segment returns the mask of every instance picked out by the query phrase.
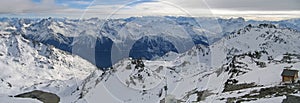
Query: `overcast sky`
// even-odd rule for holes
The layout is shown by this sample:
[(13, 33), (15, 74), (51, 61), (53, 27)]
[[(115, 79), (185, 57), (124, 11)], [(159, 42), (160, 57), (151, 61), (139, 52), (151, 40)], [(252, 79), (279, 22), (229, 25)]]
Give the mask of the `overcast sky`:
[(106, 18), (138, 16), (163, 16), (167, 15), (184, 16), (204, 16), (227, 17), (244, 17), (256, 19), (259, 18), (267, 19), (271, 17), (274, 18), (300, 18), (300, 0), (1, 0), (0, 7), (0, 16), (5, 17), (5, 16), (28, 17), (61, 17), (82, 18), (93, 17)]

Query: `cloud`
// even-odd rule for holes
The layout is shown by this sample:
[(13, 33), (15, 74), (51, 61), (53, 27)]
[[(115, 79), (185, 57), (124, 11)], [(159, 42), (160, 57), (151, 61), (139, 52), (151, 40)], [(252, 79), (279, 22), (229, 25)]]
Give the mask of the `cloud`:
[[(131, 16), (144, 16), (169, 15), (192, 16), (245, 16), (249, 17), (249, 16), (278, 17), (289, 17), (287, 16), (294, 17), (300, 17), (299, 13), (300, 11), (300, 6), (298, 6), (300, 1), (294, 0), (287, 0), (283, 2), (279, 0), (231, 0), (177, 0), (148, 0), (134, 1), (130, 0), (126, 3), (119, 0), (114, 0), (113, 3), (109, 3), (108, 5), (103, 5), (98, 3), (98, 5), (94, 5), (89, 8), (85, 14), (90, 15), (100, 16), (105, 15), (109, 16), (112, 14), (119, 17), (124, 16), (128, 17)], [(104, 9), (106, 11), (100, 11)], [(102, 1), (104, 0), (99, 0)]]
[[(65, 4), (63, 3), (84, 3), (83, 0), (62, 0), (59, 1), (55, 0), (39, 0), (41, 1), (34, 0), (36, 1), (30, 0), (4, 0), (6, 1), (2, 1), (0, 5), (0, 16), (5, 17), (74, 17), (78, 18), (79, 17), (83, 14), (84, 10), (82, 9), (75, 8)], [(84, 0), (85, 1), (87, 2), (89, 0)]]
[(232, 10), (249, 11), (299, 11), (300, 9), (300, 5), (299, 7), (300, 1), (298, 0), (283, 0), (285, 1), (279, 0), (206, 0), (206, 1), (210, 6), (211, 7), (215, 9), (227, 9)]
[(73, 1), (70, 3), (82, 5), (87, 5), (91, 4), (91, 1)]
[[(10, 0), (8, 1), (1, 1), (0, 8), (0, 13), (7, 13), (18, 12), (22, 12), (22, 11), (30, 9), (34, 4), (29, 0)], [(18, 5), (16, 4), (20, 3), (23, 5)]]
[(59, 6), (55, 4), (55, 0), (44, 0), (40, 3), (34, 3), (33, 1), (29, 0), (10, 0), (8, 1), (1, 1), (0, 8), (0, 12), (1, 14), (10, 13), (15, 13), (13, 14), (22, 13), (20, 14), (27, 13), (37, 13), (54, 11), (60, 9), (67, 9), (67, 7), (61, 6)]
[[(188, 5), (187, 3), (182, 3), (182, 0), (165, 1), (149, 0), (143, 0), (141, 1), (135, 1), (122, 4), (117, 3), (109, 5), (95, 5), (88, 7), (86, 11), (84, 16), (86, 17), (90, 17), (92, 15), (103, 18), (104, 15), (105, 17), (104, 18), (111, 17), (116, 17), (116, 18), (120, 17), (141, 16), (164, 16), (168, 15), (185, 16), (197, 16), (212, 15), (212, 11), (211, 13), (209, 9), (204, 2), (198, 2), (198, 8), (191, 8), (191, 4), (195, 5), (196, 7), (195, 3), (192, 3)], [(189, 0), (192, 1), (197, 1), (195, 0)]]
[(81, 18), (82, 17), (98, 17), (102, 18), (115, 17), (146, 16), (163, 16), (167, 15), (186, 16), (247, 16), (247, 17), (251, 16), (255, 17), (259, 16), (270, 17), (300, 17), (300, 0), (285, 0), (284, 2), (280, 0), (216, 0), (93, 0), (33, 0), (6, 0), (1, 2), (0, 7), (0, 15), (29, 15), (48, 16), (71, 17)]

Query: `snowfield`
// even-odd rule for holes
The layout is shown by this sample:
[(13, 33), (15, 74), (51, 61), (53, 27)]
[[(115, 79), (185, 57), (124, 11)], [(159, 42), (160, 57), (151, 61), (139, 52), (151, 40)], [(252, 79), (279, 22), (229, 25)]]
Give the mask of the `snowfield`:
[[(25, 39), (20, 35), (16, 34), (1, 34), (0, 43), (0, 59), (0, 72), (1, 70), (0, 77), (1, 82), (0, 85), (0, 95), (13, 96), (21, 93), (30, 91), (35, 90), (41, 90), (50, 92), (55, 93), (62, 98), (70, 96), (73, 91), (76, 90), (77, 85), (93, 71), (97, 69), (94, 65), (79, 57), (46, 45), (40, 43), (36, 43)], [(19, 98), (15, 101), (21, 101)], [(7, 98), (10, 100), (13, 98)]]

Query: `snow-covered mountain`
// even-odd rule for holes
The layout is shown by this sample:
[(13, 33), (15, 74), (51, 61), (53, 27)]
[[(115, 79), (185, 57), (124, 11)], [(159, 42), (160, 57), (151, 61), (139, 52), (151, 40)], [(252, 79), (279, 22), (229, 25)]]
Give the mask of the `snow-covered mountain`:
[(164, 56), (153, 61), (130, 59), (123, 59), (117, 63), (108, 71), (99, 73), (95, 72), (82, 84), (81, 94), (78, 102), (84, 101), (93, 103), (99, 101), (101, 96), (101, 101), (118, 103), (122, 102), (135, 103), (145, 102), (149, 103), (172, 100), (180, 102), (201, 102), (205, 103), (210, 102), (214, 103), (237, 102), (270, 102), (281, 103), (287, 94), (297, 93), (298, 84), (287, 85), (281, 84), (281, 73), (284, 68), (299, 69), (300, 65), (299, 44), (300, 33), (295, 30), (279, 28), (271, 24), (262, 24), (258, 25), (248, 25), (241, 29), (236, 30), (224, 38), (210, 46), (202, 45), (195, 46), (190, 50), (181, 54), (167, 53), (168, 56)]
[[(112, 58), (109, 56), (102, 56), (96, 54), (103, 54), (100, 49), (94, 48), (89, 49), (95, 49), (95, 56), (96, 62), (101, 63), (101, 58), (105, 58), (105, 60), (113, 61), (112, 63), (100, 64), (95, 63), (99, 67), (108, 67), (115, 63), (119, 60), (128, 56), (136, 58), (145, 57), (148, 59), (152, 59), (154, 57), (161, 56), (165, 53), (170, 51), (174, 51), (183, 52), (191, 48), (194, 43), (198, 44), (202, 44), (209, 45), (205, 34), (198, 30), (202, 29), (199, 24), (194, 26), (193, 24), (198, 23), (192, 18), (187, 18), (187, 23), (183, 24), (179, 23), (175, 20), (170, 19), (163, 17), (141, 17), (143, 18), (135, 17), (137, 18), (119, 19), (115, 19), (106, 21), (93, 18), (93, 19), (82, 20), (54, 19), (55, 18), (42, 19), (41, 21), (31, 24), (30, 26), (23, 29), (24, 35), (27, 38), (42, 42), (46, 44), (51, 44), (58, 48), (69, 52), (73, 52), (73, 46), (85, 44), (91, 44), (102, 49), (107, 49), (111, 52), (110, 48), (118, 48), (113, 50), (112, 51), (122, 55), (115, 56), (113, 60), (108, 60)], [(152, 37), (146, 41), (153, 41), (150, 43), (158, 44), (162, 43), (165, 44), (158, 48), (154, 48), (157, 46), (145, 41), (145, 37)], [(133, 45), (141, 45), (139, 41), (144, 41), (148, 48), (143, 48)], [(172, 50), (175, 48), (165, 48), (174, 44), (178, 50)], [(141, 51), (148, 52), (140, 55), (134, 52), (139, 52)], [(90, 58), (79, 54), (73, 53), (85, 58)], [(160, 51), (163, 53), (155, 52), (150, 52), (153, 51)], [(87, 40), (84, 38), (89, 38), (92, 37), (91, 39)], [(189, 22), (190, 20), (193, 20), (190, 25)], [(166, 40), (156, 39), (161, 38)], [(101, 44), (97, 43), (101, 41)], [(100, 62), (96, 61), (100, 59)], [(139, 42), (138, 44), (135, 42)]]
[[(245, 20), (241, 18), (228, 20), (224, 19), (208, 18), (175, 17), (170, 17), (135, 17), (124, 19), (115, 19), (103, 20), (95, 18), (79, 20), (49, 18), (38, 20), (33, 20), (24, 26), (16, 27), (24, 36), (26, 38), (41, 42), (47, 44), (54, 45), (55, 47), (68, 52), (73, 52), (73, 47), (79, 45), (85, 45), (81, 47), (97, 46), (103, 49), (114, 49), (110, 52), (117, 52), (113, 54), (120, 54), (113, 57), (97, 55), (98, 54), (111, 54), (109, 53), (96, 53), (102, 51), (95, 48), (88, 48), (97, 51), (95, 53), (95, 57), (97, 64), (95, 61), (91, 61), (89, 56), (86, 56), (79, 53), (74, 53), (84, 58), (97, 65), (99, 68), (104, 67), (110, 67), (110, 66), (123, 58), (132, 57), (136, 58), (145, 57), (149, 59), (155, 58), (161, 56), (170, 51), (175, 51), (181, 53), (191, 49), (194, 44), (201, 44), (208, 45), (213, 43), (223, 37), (227, 32), (232, 31), (233, 28), (237, 28), (240, 26), (246, 25)], [(136, 42), (139, 42), (144, 40), (144, 47), (145, 45), (150, 48), (140, 48)], [(100, 58), (105, 58), (105, 60), (113, 58), (110, 63), (101, 63), (106, 62)], [(22, 20), (16, 20), (12, 21), (17, 23), (22, 24)], [(155, 49), (156, 44), (160, 44), (160, 43), (165, 44)], [(134, 52), (144, 51), (146, 54), (138, 54)], [(153, 41), (151, 42), (146, 42), (144, 37), (152, 37), (146, 41)], [(168, 46), (175, 46), (176, 50), (172, 48), (167, 49)], [(157, 52), (152, 52), (155, 51), (160, 51), (163, 53)], [(157, 39), (159, 38), (163, 38), (165, 40)], [(101, 41), (101, 44), (97, 43)]]
[(127, 102), (134, 103), (141, 102), (150, 103), (157, 102), (166, 96), (165, 94), (176, 94), (176, 96), (181, 97), (185, 96), (187, 91), (191, 91), (197, 87), (198, 83), (198, 78), (200, 74), (202, 75), (209, 74), (211, 71), (210, 64), (205, 62), (202, 63), (198, 61), (199, 57), (204, 61), (209, 61), (210, 53), (209, 48), (203, 45), (198, 45), (188, 52), (184, 53), (177, 59), (170, 61), (162, 61), (160, 60), (152, 61), (137, 59), (124, 59), (115, 64), (111, 69), (103, 73), (94, 72), (90, 77), (86, 79), (84, 83), (81, 87), (80, 94), (81, 97), (78, 102), (82, 102), (85, 101), (94, 103), (98, 101), (100, 97), (104, 97), (101, 100), (105, 102)]
[[(147, 17), (134, 17), (122, 19), (112, 19), (104, 20), (96, 18), (86, 19), (49, 18), (41, 19), (28, 19), (6, 18), (2, 18), (1, 27), (6, 31), (11, 29), (18, 30), (26, 38), (52, 45), (60, 49), (80, 56), (101, 68), (106, 68), (124, 58), (132, 57), (135, 58), (145, 57), (147, 59), (151, 59), (159, 57), (170, 51), (182, 53), (192, 48), (196, 44), (210, 45), (219, 40), (223, 37), (230, 34), (234, 30), (240, 29), (249, 24), (256, 25), (263, 23), (269, 24), (271, 23), (281, 28), (291, 28), (299, 31), (298, 23), (299, 25), (298, 19), (285, 20), (281, 21), (257, 21), (251, 20), (247, 21), (242, 18), (233, 18), (229, 19), (215, 18), (174, 17), (170, 16), (160, 17), (155, 17), (149, 16)], [(81, 54), (80, 49), (95, 51), (93, 56)], [(157, 48), (155, 44), (164, 44)], [(142, 51), (146, 53), (141, 54), (135, 53)], [(119, 55), (111, 55), (112, 52)], [(91, 47), (89, 48), (78, 48), (80, 47)], [(177, 49), (172, 48), (168, 48), (173, 46)], [(148, 46), (143, 48), (139, 46)], [(100, 49), (106, 49), (105, 52)], [(148, 40), (144, 39), (148, 36)], [(139, 43), (143, 40), (143, 44)], [(157, 38), (164, 38), (162, 40)]]
[[(68, 98), (76, 89), (77, 85), (93, 71), (97, 69), (95, 66), (80, 57), (58, 49), (50, 45), (46, 45), (39, 42), (29, 40), (24, 38), (21, 34), (14, 32), (8, 33), (0, 33), (0, 68), (2, 72), (0, 74), (0, 98), (2, 103), (2, 99), (6, 99), (15, 101), (14, 99), (7, 96), (13, 96), (21, 93), (28, 92), (34, 90), (42, 90), (48, 92), (54, 93), (63, 98)], [(72, 98), (66, 101), (61, 100), (61, 102), (66, 102), (73, 99)], [(16, 98), (16, 102), (18, 99)]]
[[(297, 19), (282, 21), (246, 21), (242, 18), (232, 19), (176, 17), (133, 17), (125, 19), (102, 20), (95, 18), (83, 20), (59, 19), (52, 18), (42, 19), (1, 19), (0, 40), (0, 67), (4, 72), (0, 73), (0, 88), (1, 92), (0, 99), (19, 101), (23, 99), (10, 97), (35, 90), (40, 90), (58, 95), (62, 103), (76, 102), (81, 103), (96, 103), (100, 102), (115, 103), (123, 102), (130, 103), (149, 103), (174, 100), (181, 102), (209, 102), (216, 103), (249, 101), (254, 102), (281, 102), (285, 95), (297, 93), (298, 84), (286, 85), (282, 84), (280, 74), (284, 68), (299, 69), (300, 53), (298, 25), (299, 23)], [(95, 68), (104, 66), (111, 67), (104, 71)], [(39, 102), (24, 98), (28, 102)], [(142, 57), (149, 60), (136, 59)]]

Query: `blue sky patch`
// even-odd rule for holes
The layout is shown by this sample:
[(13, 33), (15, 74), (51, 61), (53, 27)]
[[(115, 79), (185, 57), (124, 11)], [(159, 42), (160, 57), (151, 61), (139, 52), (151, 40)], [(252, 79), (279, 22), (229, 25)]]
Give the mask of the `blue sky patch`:
[(43, 0), (31, 0), (36, 3), (39, 3)]
[(67, 6), (72, 8), (83, 9), (87, 8), (93, 1), (94, 0), (55, 0), (55, 3), (59, 5), (62, 5)]
[(139, 4), (151, 2), (159, 2), (156, 0), (138, 0), (140, 1), (133, 2), (127, 5), (128, 6), (135, 6)]

